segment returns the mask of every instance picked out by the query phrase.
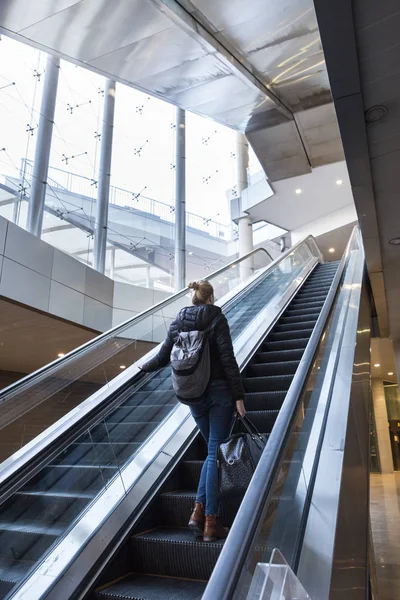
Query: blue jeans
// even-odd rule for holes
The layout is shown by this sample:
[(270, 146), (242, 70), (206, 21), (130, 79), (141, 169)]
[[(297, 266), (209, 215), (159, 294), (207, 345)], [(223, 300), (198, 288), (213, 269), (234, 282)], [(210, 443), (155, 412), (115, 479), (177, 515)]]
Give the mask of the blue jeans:
[(218, 515), (218, 489), (216, 456), (218, 447), (229, 435), (234, 412), (234, 403), (227, 383), (223, 380), (212, 381), (204, 395), (202, 401), (191, 406), (190, 409), (198, 427), (207, 444), (208, 454), (202, 469), (196, 498), (196, 502), (201, 502), (205, 507), (206, 515)]

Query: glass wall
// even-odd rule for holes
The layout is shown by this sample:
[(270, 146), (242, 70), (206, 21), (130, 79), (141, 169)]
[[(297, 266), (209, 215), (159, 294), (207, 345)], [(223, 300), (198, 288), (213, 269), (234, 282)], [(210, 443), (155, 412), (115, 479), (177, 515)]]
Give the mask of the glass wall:
[[(116, 86), (106, 266), (106, 274), (119, 281), (170, 291), (175, 287), (173, 278), (175, 231), (175, 106), (117, 82)], [(100, 75), (61, 60), (50, 159), (42, 239), (89, 265), (93, 265), (94, 233), (103, 119), (105, 79)], [(236, 132), (198, 115), (186, 113), (187, 279), (200, 278), (233, 259), (237, 252), (237, 236), (230, 220), (230, 209), (227, 192), (236, 186)], [(0, 48), (0, 214), (24, 227), (26, 221), (47, 56), (32, 48), (3, 36)], [(258, 162), (251, 151), (251, 168), (258, 168)]]
[(29, 195), (30, 189), (30, 181), (26, 179), (25, 166), (25, 160), (32, 160), (35, 152), (43, 82), (44, 68), (44, 56), (38, 51), (2, 35), (0, 43), (0, 183), (4, 186), (0, 193), (0, 215), (25, 227), (26, 213), (26, 199)]

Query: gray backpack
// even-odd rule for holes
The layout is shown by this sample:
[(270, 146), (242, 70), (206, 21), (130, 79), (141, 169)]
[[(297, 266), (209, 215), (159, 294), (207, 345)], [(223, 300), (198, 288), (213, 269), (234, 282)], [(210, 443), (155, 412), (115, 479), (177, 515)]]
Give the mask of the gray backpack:
[(200, 400), (206, 389), (210, 380), (210, 360), (209, 337), (215, 319), (208, 329), (204, 331), (183, 331), (179, 333), (172, 349), (170, 359), (172, 370), (172, 382), (174, 391), (178, 399), (186, 404), (191, 404)]

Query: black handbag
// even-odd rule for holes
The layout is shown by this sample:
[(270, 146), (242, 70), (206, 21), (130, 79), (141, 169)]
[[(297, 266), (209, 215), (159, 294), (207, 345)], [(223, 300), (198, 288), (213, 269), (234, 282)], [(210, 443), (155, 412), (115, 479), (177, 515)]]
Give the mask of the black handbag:
[[(268, 436), (265, 434), (260, 434), (256, 428), (247, 417), (243, 418), (236, 414), (229, 437), (219, 446), (217, 453), (217, 460), (219, 492), (220, 498), (236, 496), (244, 494), (249, 484), (267, 442)], [(234, 433), (240, 423), (246, 431)]]

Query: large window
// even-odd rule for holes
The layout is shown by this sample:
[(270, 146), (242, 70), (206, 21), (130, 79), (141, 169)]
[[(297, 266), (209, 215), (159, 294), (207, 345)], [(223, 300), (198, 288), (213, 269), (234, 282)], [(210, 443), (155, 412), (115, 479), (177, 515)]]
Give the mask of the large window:
[(15, 195), (9, 194), (8, 198), (4, 190), (1, 194), (0, 214), (8, 219), (13, 220), (24, 226), (26, 218), (26, 205), (23, 201), (30, 194), (30, 181), (26, 179), (26, 164), (25, 159), (32, 161), (35, 151), (44, 72), (44, 56), (38, 51), (2, 35), (0, 43), (0, 177), (3, 184), (7, 189), (14, 190)]

